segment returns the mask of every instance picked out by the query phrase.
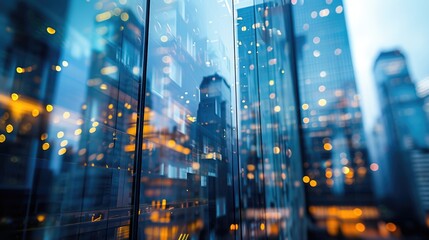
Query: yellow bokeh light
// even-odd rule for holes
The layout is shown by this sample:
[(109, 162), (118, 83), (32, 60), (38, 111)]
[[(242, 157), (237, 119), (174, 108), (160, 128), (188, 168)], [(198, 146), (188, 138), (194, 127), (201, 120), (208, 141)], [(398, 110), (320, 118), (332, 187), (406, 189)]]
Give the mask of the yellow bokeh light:
[(70, 113), (68, 112), (64, 112), (63, 114), (63, 118), (66, 119), (68, 119), (70, 117)]
[(343, 167), (342, 170), (343, 173), (346, 174), (350, 173), (350, 168), (348, 167)]
[(17, 101), (19, 99), (19, 95), (17, 93), (13, 93), (11, 94), (11, 98), (13, 101)]
[(44, 133), (40, 136), (42, 137), (40, 138), (42, 141), (47, 139), (48, 138), (48, 134)]
[(317, 181), (315, 180), (311, 180), (309, 184), (310, 184), (311, 187), (316, 187), (317, 185)]
[(69, 65), (69, 63), (68, 62), (64, 60), (65, 61), (62, 61), (63, 68), (64, 67), (68, 67)]
[(309, 124), (310, 119), (308, 117), (304, 117), (306, 118), (303, 118), (303, 123), (307, 124), (308, 122)]
[(274, 147), (273, 150), (274, 155), (275, 154), (279, 154), (281, 150), (280, 149), (279, 147)]
[(80, 129), (76, 129), (74, 132), (74, 133), (76, 136), (81, 134), (82, 132), (82, 130)]
[(66, 148), (62, 148), (58, 151), (58, 155), (64, 155), (66, 153), (67, 149)]
[(325, 143), (323, 146), (324, 150), (328, 151), (332, 150), (333, 146), (332, 148), (332, 144), (328, 143)]
[(52, 35), (56, 33), (56, 30), (55, 29), (51, 27), (47, 27), (46, 30), (48, 33)]
[(99, 123), (96, 121), (92, 123), (92, 127), (96, 127), (99, 126)]
[(93, 127), (89, 129), (89, 132), (92, 133), (96, 132), (96, 128), (94, 127)]
[(63, 131), (59, 131), (57, 134), (57, 138), (61, 138), (64, 137), (64, 132)]
[(60, 146), (63, 147), (67, 146), (68, 142), (67, 140), (63, 140), (62, 142), (61, 140)]
[(32, 116), (35, 117), (36, 117), (40, 114), (38, 109), (33, 109), (32, 112)]
[(25, 69), (21, 67), (17, 67), (16, 70), (17, 73), (20, 74), (25, 72)]
[(309, 183), (310, 181), (310, 177), (306, 176), (304, 176), (302, 180), (303, 180), (304, 183)]
[(52, 105), (48, 104), (47, 106), (46, 104), (46, 108), (47, 112), (52, 112), (54, 107)]
[(120, 17), (122, 21), (126, 22), (127, 21), (129, 20), (129, 16), (128, 13), (124, 12), (123, 12)]
[(274, 80), (270, 80), (269, 83), (270, 86), (273, 86), (275, 84)]
[(0, 134), (0, 143), (2, 143), (6, 141), (6, 136), (4, 134)]
[(260, 228), (262, 231), (265, 230), (265, 225), (266, 224), (262, 223), (260, 224)]
[(327, 102), (325, 99), (320, 99), (318, 102), (319, 106), (323, 106), (321, 107), (326, 106)]
[(10, 124), (9, 124), (5, 127), (7, 128), (5, 128), (7, 133), (11, 133), (14, 129), (12, 125)]
[(50, 144), (48, 143), (43, 143), (42, 148), (44, 151), (48, 150), (50, 148)]
[(308, 104), (303, 104), (302, 107), (303, 110), (308, 110), (309, 106)]
[(279, 106), (275, 106), (274, 109), (275, 112), (280, 112), (281, 111), (281, 107)]
[(61, 66), (57, 65), (56, 67), (55, 65), (55, 70), (59, 72), (60, 71), (62, 70)]

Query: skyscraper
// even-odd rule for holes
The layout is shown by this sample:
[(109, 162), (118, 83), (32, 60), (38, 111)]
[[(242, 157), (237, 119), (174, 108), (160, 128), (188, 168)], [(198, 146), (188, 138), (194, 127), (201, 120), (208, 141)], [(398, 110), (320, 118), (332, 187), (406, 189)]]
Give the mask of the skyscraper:
[(400, 221), (400, 224), (414, 223), (426, 224), (428, 209), (427, 195), (428, 191), (428, 184), (429, 156), (427, 152), (429, 145), (429, 129), (427, 125), (427, 118), (423, 108), (423, 99), (417, 96), (416, 87), (410, 75), (404, 54), (397, 50), (380, 53), (374, 64), (374, 71), (381, 111), (378, 122), (374, 130), (376, 134), (375, 139), (379, 147), (376, 157), (380, 170), (375, 176), (377, 181), (381, 181), (383, 187), (377, 195), (393, 214), (393, 220)]
[[(323, 226), (329, 234), (334, 235), (343, 234), (349, 236), (360, 234), (372, 226), (366, 224), (377, 218), (378, 212), (374, 205), (371, 184), (371, 174), (363, 127), (362, 118), (351, 56), (342, 0), (310, 1), (299, 1), (292, 1), (293, 6), (294, 26), (296, 36), (297, 64), (304, 144), (304, 176), (303, 180), (306, 185), (307, 200), (310, 215), (318, 226)], [(366, 218), (366, 222), (361, 221)]]

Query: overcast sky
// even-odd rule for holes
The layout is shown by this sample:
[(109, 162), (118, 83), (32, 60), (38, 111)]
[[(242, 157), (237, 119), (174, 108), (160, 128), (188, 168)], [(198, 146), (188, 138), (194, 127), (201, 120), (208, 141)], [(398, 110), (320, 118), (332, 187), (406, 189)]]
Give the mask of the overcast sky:
[(372, 70), (373, 64), (380, 51), (399, 49), (404, 53), (407, 58), (408, 67), (412, 78), (417, 82), (429, 77), (429, 0), (344, 0), (345, 12), (347, 21), (353, 59), (358, 87), (362, 97), (362, 104), (366, 129), (371, 128), (374, 118), (378, 113), (376, 101), (375, 86)]

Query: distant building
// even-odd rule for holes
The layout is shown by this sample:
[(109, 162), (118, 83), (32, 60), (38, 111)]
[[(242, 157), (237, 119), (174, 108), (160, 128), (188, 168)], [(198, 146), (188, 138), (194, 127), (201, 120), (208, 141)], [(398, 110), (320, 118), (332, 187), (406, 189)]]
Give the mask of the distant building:
[(424, 224), (426, 207), (427, 189), (429, 187), (427, 175), (421, 171), (428, 168), (429, 158), (427, 152), (429, 145), (429, 130), (426, 115), (423, 109), (423, 99), (417, 96), (416, 88), (408, 70), (405, 56), (398, 50), (380, 53), (374, 64), (374, 74), (377, 86), (379, 100), (381, 108), (381, 113), (374, 131), (374, 136), (379, 147), (376, 159), (380, 171), (376, 179), (384, 179), (385, 183), (380, 190), (383, 193), (379, 196), (387, 207), (397, 213), (393, 218), (399, 219), (403, 222), (416, 222), (416, 219)]

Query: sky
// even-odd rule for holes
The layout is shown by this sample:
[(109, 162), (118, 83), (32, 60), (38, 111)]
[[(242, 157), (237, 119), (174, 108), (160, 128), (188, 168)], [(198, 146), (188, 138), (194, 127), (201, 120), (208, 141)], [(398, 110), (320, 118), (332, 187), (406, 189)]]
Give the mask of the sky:
[(405, 55), (407, 59), (407, 64), (413, 81), (417, 82), (429, 77), (429, 0), (344, 0), (345, 14), (348, 27), (348, 31), (358, 88), (362, 101), (362, 107), (366, 129), (370, 130), (378, 113), (378, 108), (375, 84), (372, 72), (373, 65), (376, 58), (381, 51), (386, 51), (396, 49), (401, 50)]

